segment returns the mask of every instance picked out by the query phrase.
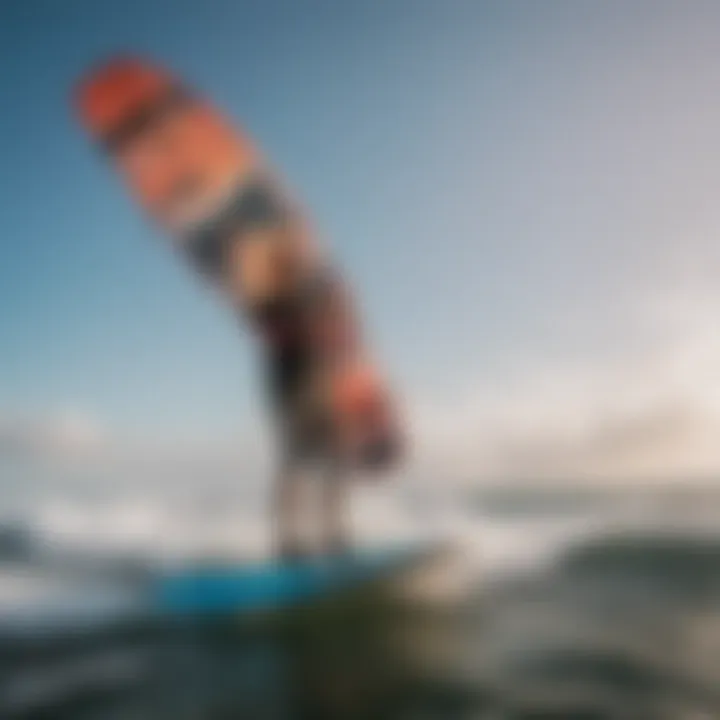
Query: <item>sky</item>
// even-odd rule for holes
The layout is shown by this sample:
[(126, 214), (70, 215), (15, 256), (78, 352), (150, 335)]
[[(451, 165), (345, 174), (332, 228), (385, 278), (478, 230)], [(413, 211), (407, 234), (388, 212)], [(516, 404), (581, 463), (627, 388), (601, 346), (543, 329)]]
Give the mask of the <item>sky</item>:
[(4, 1), (0, 8), (0, 476), (17, 491), (103, 475), (121, 485), (178, 472), (203, 480), (266, 467), (268, 436), (257, 355), (246, 331), (173, 255), (130, 201), (106, 162), (85, 143), (68, 106), (72, 85), (89, 64), (116, 51), (132, 51), (164, 63), (205, 92), (251, 133), (303, 201), (355, 289), (375, 350), (399, 394), (414, 447), (407, 471), (425, 479), (483, 482), (565, 477), (618, 483), (656, 478), (720, 477), (720, 334), (717, 329), (720, 208), (719, 5), (711, 0), (492, 0), (202, 0)]

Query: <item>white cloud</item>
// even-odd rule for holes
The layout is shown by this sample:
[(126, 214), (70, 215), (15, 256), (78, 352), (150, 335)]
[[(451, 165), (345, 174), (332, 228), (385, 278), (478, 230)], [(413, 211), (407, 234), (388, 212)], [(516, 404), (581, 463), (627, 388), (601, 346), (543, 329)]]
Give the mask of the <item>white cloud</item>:
[[(522, 368), (479, 380), (460, 397), (418, 403), (411, 414), (418, 453), (414, 464), (418, 473), (438, 476), (444, 481), (500, 481), (543, 479), (623, 481), (720, 477), (720, 332), (716, 326), (720, 310), (720, 295), (697, 283), (646, 295), (629, 308), (624, 325), (615, 329), (618, 345), (613, 354), (551, 361), (546, 358), (526, 358)], [(632, 337), (632, 342), (623, 347), (623, 337)]]
[(0, 417), (0, 454), (32, 458), (73, 456), (92, 453), (101, 448), (105, 440), (105, 435), (101, 426), (90, 414), (74, 410), (62, 410), (47, 413), (44, 417)]
[(140, 491), (151, 496), (190, 496), (198, 491), (210, 492), (234, 489), (243, 494), (269, 475), (270, 448), (260, 428), (241, 428), (221, 436), (181, 435), (158, 431), (152, 433), (105, 427), (89, 414), (74, 410), (47, 413), (43, 416), (27, 417), (0, 417), (0, 486), (7, 496), (11, 491), (14, 499), (65, 497), (123, 497)]

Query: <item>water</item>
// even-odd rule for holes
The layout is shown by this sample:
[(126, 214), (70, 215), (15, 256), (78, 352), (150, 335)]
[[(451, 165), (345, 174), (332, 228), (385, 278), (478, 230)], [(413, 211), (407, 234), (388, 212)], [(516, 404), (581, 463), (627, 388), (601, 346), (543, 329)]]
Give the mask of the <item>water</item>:
[[(450, 568), (462, 591), (431, 603), (404, 584), (370, 590), (263, 621), (160, 626), (130, 619), (121, 612), (133, 602), (106, 578), (95, 589), (82, 592), (87, 606), (65, 611), (39, 630), (40, 604), (34, 617), (22, 611), (4, 628), (0, 656), (0, 717), (66, 720), (182, 720), (359, 718), (369, 720), (582, 718), (695, 720), (720, 718), (720, 534), (713, 529), (718, 509), (704, 497), (680, 506), (661, 497), (631, 506), (626, 497), (614, 504), (521, 506), (514, 503), (476, 507), (473, 513), (455, 517), (453, 524), (459, 549)], [(67, 570), (51, 580), (46, 567), (32, 583), (27, 572), (11, 594), (15, 610), (32, 606), (29, 600), (55, 598), (67, 597)]]

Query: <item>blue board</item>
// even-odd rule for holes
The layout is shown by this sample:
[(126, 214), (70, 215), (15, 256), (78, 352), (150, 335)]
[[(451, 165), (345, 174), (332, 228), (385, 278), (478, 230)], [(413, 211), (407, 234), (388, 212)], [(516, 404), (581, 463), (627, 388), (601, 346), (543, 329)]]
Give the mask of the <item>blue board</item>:
[(335, 592), (342, 591), (387, 577), (409, 567), (429, 556), (434, 548), (416, 545), (349, 553), (337, 556), (315, 558), (293, 563), (267, 562), (242, 566), (193, 568), (166, 575), (158, 583), (155, 601), (161, 612), (175, 614), (204, 614), (237, 613), (288, 607)]

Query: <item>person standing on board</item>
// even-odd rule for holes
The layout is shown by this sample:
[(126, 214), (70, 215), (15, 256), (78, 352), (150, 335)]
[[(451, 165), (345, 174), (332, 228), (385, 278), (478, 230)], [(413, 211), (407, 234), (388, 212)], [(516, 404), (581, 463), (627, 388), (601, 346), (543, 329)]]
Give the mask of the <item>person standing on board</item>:
[(315, 247), (303, 217), (245, 134), (232, 126), (220, 112), (164, 69), (134, 58), (118, 57), (92, 70), (77, 87), (75, 103), (81, 122), (96, 143), (104, 149), (147, 214), (171, 236), (176, 247), (242, 317), (249, 318), (260, 339), (269, 392), (279, 435), (280, 457), (276, 494), (276, 543), (279, 554), (290, 559), (304, 553), (297, 529), (301, 511), (301, 475), (311, 469), (324, 479), (321, 506), (324, 547), (330, 551), (342, 550), (350, 542), (345, 515), (349, 472), (354, 468), (386, 468), (399, 457), (400, 442), (388, 396), (365, 352), (348, 293), (337, 272)]

